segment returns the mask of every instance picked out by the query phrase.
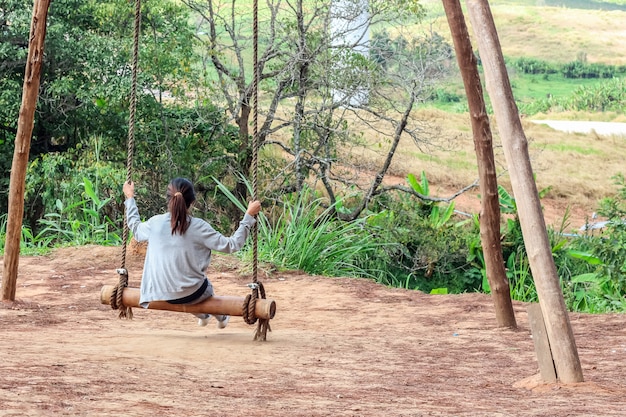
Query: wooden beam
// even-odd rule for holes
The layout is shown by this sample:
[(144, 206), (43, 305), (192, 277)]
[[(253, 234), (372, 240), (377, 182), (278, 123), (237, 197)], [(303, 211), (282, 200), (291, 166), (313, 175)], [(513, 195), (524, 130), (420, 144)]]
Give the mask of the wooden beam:
[(34, 3), (30, 30), (28, 55), (26, 64), (21, 106), (19, 113), (17, 133), (10, 177), (7, 227), (6, 232), (4, 261), (2, 285), (2, 301), (14, 301), (15, 299), (20, 250), (20, 243), (24, 209), (25, 178), (30, 150), (31, 137), (34, 125), (34, 117), (38, 96), (42, 63), (44, 59), (44, 45), (50, 0), (36, 0)]
[(558, 275), (554, 261), (528, 151), (528, 143), (521, 122), (518, 109), (514, 99), (493, 17), (487, 0), (466, 0), (467, 8), (476, 39), (485, 75), (487, 90), (490, 96), (508, 168), (519, 217), (523, 238), (543, 315), (558, 378), (565, 383), (583, 382), (582, 370)]
[(500, 211), (497, 178), (493, 149), (491, 129), (485, 103), (481, 81), (475, 57), (461, 5), (459, 0), (442, 0), (454, 43), (457, 60), (464, 84), (468, 103), (479, 174), (479, 183), (481, 196), (480, 227), (481, 243), (483, 250), (486, 273), (493, 299), (497, 324), (501, 327), (517, 328), (510, 292), (510, 288), (506, 273), (500, 238), (500, 226), (501, 216)]
[[(171, 304), (166, 301), (154, 301), (149, 303), (149, 309), (154, 310), (161, 310), (177, 312), (217, 314), (223, 314), (233, 316), (243, 316), (243, 309), (244, 297), (230, 296), (214, 296), (200, 303), (191, 305)], [(257, 318), (264, 319), (272, 319), (276, 311), (276, 304), (274, 300), (268, 299), (257, 299), (255, 307), (255, 314)], [(131, 307), (139, 307), (140, 294), (140, 290), (137, 288), (126, 287), (122, 295), (122, 300), (125, 305)], [(106, 285), (101, 288), (100, 300), (102, 304), (110, 305), (110, 299), (114, 289), (113, 285)]]
[(545, 324), (540, 305), (537, 303), (531, 303), (527, 308), (529, 324), (530, 324), (532, 336), (537, 357), (541, 377), (544, 382), (553, 383), (557, 381), (557, 376), (548, 338), (546, 331)]

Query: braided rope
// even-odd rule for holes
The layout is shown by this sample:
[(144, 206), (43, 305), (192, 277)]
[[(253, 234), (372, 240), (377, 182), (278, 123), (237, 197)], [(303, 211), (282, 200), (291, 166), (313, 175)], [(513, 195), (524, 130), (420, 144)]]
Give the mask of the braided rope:
[[(132, 65), (132, 72), (131, 89), (129, 121), (127, 147), (127, 166), (126, 181), (129, 182), (132, 178), (132, 164), (134, 157), (135, 127), (137, 100), (137, 82), (139, 51), (139, 41), (141, 17), (141, 0), (135, 0), (135, 11)], [(122, 239), (121, 266), (118, 270), (119, 278), (119, 282), (112, 292), (110, 302), (111, 308), (119, 310), (119, 318), (125, 318), (132, 319), (133, 315), (131, 307), (125, 306), (122, 299), (123, 291), (128, 285), (128, 273), (126, 269), (126, 261), (127, 243), (129, 232), (125, 211), (124, 216)]]
[[(254, 72), (252, 89), (253, 107), (253, 140), (252, 173), (253, 200), (258, 200), (258, 155), (259, 145), (258, 122), (258, 95), (259, 81), (258, 44), (258, 0), (254, 0), (253, 5), (253, 67)], [(243, 306), (243, 317), (245, 322), (252, 325), (257, 322), (257, 318), (255, 313), (256, 301), (259, 297), (265, 299), (265, 293), (263, 284), (258, 282), (258, 225), (255, 223), (252, 230), (253, 236), (253, 282), (250, 286), (252, 289), (251, 293), (245, 299)], [(257, 328), (254, 336), (254, 340), (265, 341), (267, 332), (272, 330), (269, 325), (269, 319), (258, 319)]]
[[(254, 0), (253, 5), (253, 14), (254, 18), (253, 25), (253, 71), (254, 69), (252, 90), (253, 92), (253, 155), (252, 159), (253, 183), (253, 200), (258, 199), (258, 145), (259, 140), (258, 133), (258, 85), (259, 81), (258, 58), (258, 0)], [(253, 282), (257, 284), (258, 278), (258, 228), (256, 222), (253, 228)]]

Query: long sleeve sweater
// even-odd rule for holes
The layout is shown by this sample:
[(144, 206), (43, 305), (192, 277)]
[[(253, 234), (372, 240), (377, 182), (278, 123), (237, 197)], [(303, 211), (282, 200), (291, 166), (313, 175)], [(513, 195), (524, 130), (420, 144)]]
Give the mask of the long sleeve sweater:
[(170, 212), (154, 216), (142, 223), (135, 200), (131, 198), (125, 201), (128, 226), (137, 241), (148, 241), (148, 245), (141, 282), (140, 305), (145, 308), (150, 301), (179, 299), (190, 295), (199, 289), (206, 277), (205, 272), (210, 263), (212, 251), (232, 253), (241, 249), (245, 243), (251, 228), (257, 221), (246, 212), (233, 236), (227, 237), (212, 228), (210, 224), (200, 218), (192, 217), (189, 227), (183, 235), (171, 234)]

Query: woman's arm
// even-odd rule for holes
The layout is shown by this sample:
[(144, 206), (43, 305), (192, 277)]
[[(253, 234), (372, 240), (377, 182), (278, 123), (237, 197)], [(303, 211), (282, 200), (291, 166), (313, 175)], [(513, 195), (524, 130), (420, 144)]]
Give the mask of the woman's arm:
[(148, 222), (141, 222), (138, 210), (134, 197), (134, 183), (131, 181), (126, 181), (123, 186), (123, 191), (126, 198), (125, 202), (127, 223), (129, 228), (132, 232), (136, 241), (144, 241), (148, 239), (150, 234), (150, 226)]

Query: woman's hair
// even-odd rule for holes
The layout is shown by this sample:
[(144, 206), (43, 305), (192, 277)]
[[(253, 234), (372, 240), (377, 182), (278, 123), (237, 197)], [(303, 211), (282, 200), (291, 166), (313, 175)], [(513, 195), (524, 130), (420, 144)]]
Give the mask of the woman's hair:
[(177, 233), (183, 235), (189, 227), (190, 222), (190, 218), (188, 214), (188, 210), (190, 206), (196, 199), (194, 189), (192, 184), (188, 179), (182, 178), (175, 178), (168, 185), (166, 197), (168, 210), (171, 216), (171, 231), (172, 235)]

